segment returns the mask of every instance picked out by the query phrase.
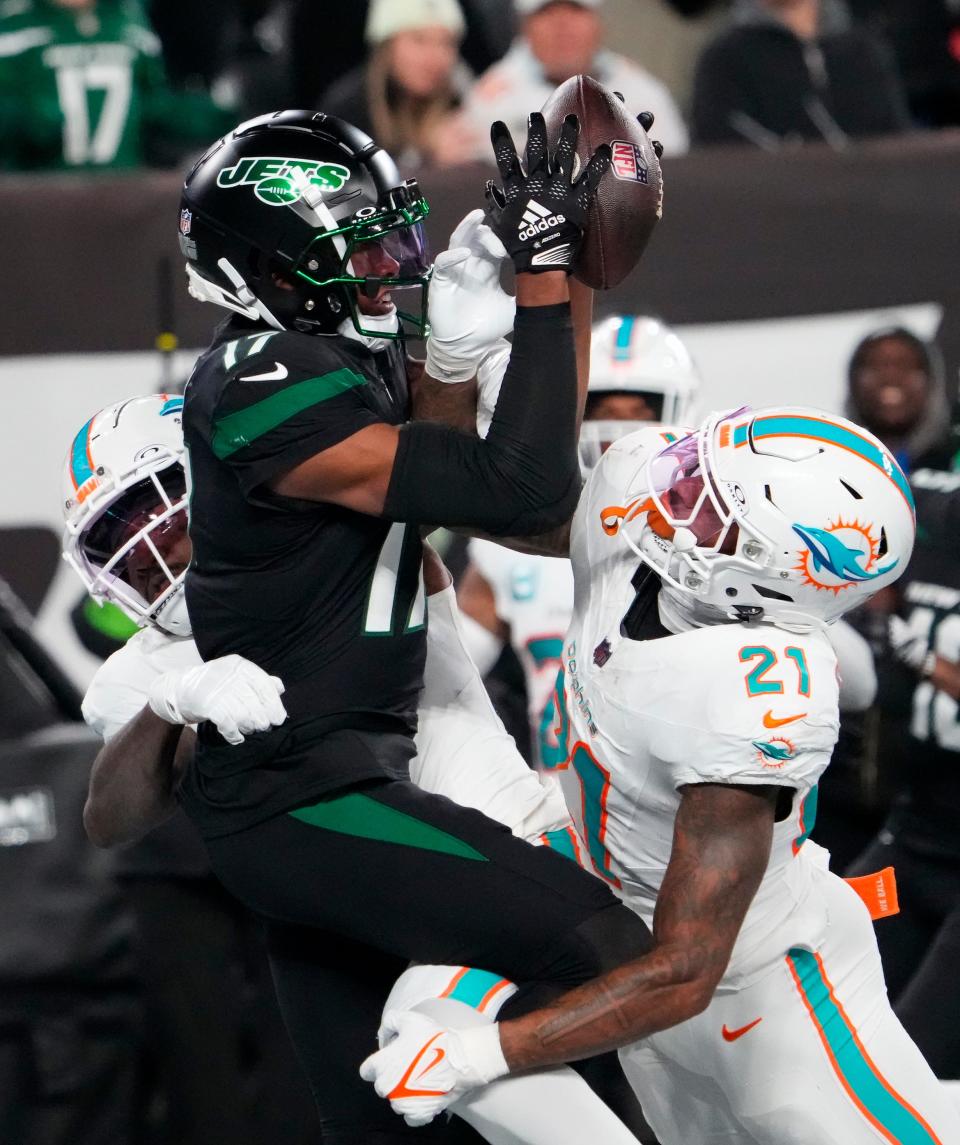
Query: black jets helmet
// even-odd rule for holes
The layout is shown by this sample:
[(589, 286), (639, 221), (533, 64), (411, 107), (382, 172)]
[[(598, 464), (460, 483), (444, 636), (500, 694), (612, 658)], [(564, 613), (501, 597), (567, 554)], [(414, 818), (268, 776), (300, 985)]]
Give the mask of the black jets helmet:
[[(180, 245), (186, 260), (190, 294), (276, 328), (331, 335), (349, 317), (360, 333), (380, 337), (397, 335), (396, 313), (422, 335), (426, 327), (426, 288), (431, 270), (421, 223), (430, 210), (415, 180), (402, 180), (392, 159), (369, 136), (341, 119), (309, 111), (287, 110), (250, 119), (209, 148), (185, 178), (179, 219)], [(392, 307), (395, 294), (414, 301), (403, 309)]]

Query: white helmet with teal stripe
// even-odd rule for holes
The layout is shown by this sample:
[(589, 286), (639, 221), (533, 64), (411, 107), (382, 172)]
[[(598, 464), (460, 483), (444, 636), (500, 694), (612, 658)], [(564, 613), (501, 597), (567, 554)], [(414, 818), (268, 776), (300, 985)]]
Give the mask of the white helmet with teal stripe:
[(850, 421), (806, 407), (778, 407), (756, 411), (744, 408), (710, 415), (698, 430), (658, 451), (638, 472), (624, 502), (604, 525), (608, 533), (618, 533), (663, 580), (665, 608), (688, 626), (728, 620), (761, 621), (802, 628), (834, 620), (898, 578), (909, 563), (915, 536), (915, 513), (910, 487), (895, 460), (879, 439)]
[(177, 636), (191, 633), (182, 588), (190, 553), (187, 525), (187, 497), (182, 426), (182, 396), (159, 394), (132, 398), (110, 406), (91, 417), (73, 439), (64, 465), (63, 486), (64, 531), (63, 555), (94, 598), (112, 600), (140, 625), (151, 623)]
[[(685, 345), (674, 331), (654, 317), (626, 315), (609, 317), (595, 324), (591, 336), (590, 376), (585, 420), (582, 427), (580, 441), (581, 463), (584, 469), (592, 468), (609, 444), (647, 424), (690, 425), (694, 414), (693, 409), (700, 390), (700, 375)], [(601, 398), (615, 393), (643, 397), (650, 414), (646, 420), (626, 420), (604, 416)]]

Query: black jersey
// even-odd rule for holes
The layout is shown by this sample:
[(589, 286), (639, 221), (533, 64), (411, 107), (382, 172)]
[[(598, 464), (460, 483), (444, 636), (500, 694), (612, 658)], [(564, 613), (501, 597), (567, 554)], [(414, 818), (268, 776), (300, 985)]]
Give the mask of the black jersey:
[[(910, 733), (903, 748), (900, 773), (905, 790), (894, 811), (894, 824), (921, 847), (960, 858), (960, 708), (956, 700), (927, 681), (903, 674), (903, 686), (910, 688)], [(917, 503), (918, 535), (913, 557), (900, 587), (903, 615), (912, 629), (924, 635), (934, 653), (957, 664), (960, 660), (960, 473), (921, 468), (910, 476)]]
[(406, 421), (409, 407), (403, 352), (399, 345), (375, 354), (353, 339), (271, 331), (232, 319), (197, 364), (186, 391), (184, 426), (191, 476), (190, 523), (194, 557), (186, 581), (187, 602), (198, 648), (204, 660), (237, 652), (283, 680), (288, 720), (277, 729), (247, 737), (243, 746), (228, 746), (209, 723), (201, 726), (196, 762), (184, 780), (183, 797), (189, 812), (207, 836), (236, 830), (316, 796), (370, 777), (403, 776), (410, 756), (425, 652), (425, 610), (418, 529), (327, 504), (279, 497), (267, 487), (272, 478), (373, 423)]

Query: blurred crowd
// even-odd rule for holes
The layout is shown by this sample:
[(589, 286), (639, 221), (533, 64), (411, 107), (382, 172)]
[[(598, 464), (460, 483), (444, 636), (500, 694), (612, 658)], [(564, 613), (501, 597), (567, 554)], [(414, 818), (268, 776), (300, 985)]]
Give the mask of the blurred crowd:
[[(7, 170), (96, 169), (176, 164), (240, 120), (285, 106), (309, 107), (343, 116), (368, 131), (407, 168), (451, 165), (488, 158), (489, 122), (500, 117), (522, 134), (526, 109), (541, 105), (557, 83), (585, 72), (623, 94), (629, 107), (654, 111), (660, 140), (674, 157), (692, 146), (738, 142), (772, 150), (818, 140), (839, 149), (854, 139), (960, 124), (960, 7), (951, 0), (557, 0), (353, 0), (336, 6), (314, 0), (114, 0), (1, 0), (0, 5), (0, 165)], [(607, 24), (612, 10), (631, 34), (618, 36), (615, 51)]]

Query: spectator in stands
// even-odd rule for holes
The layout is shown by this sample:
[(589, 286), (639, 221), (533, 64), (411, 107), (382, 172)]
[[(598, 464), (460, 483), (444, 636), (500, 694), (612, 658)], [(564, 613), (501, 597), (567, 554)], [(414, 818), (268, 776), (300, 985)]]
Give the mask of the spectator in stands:
[(879, 696), (876, 712), (874, 773), (896, 793), (888, 815), (849, 873), (862, 876), (893, 865), (898, 883), (900, 914), (876, 926), (888, 990), (898, 1016), (940, 1078), (960, 1079), (960, 1031), (955, 1020), (960, 1001), (955, 970), (960, 950), (960, 550), (960, 477), (956, 435), (950, 424), (950, 401), (938, 348), (901, 327), (885, 327), (870, 334), (853, 350), (848, 373), (847, 413), (876, 432), (909, 473), (917, 510), (917, 543), (907, 572), (894, 588), (869, 601), (867, 620), (883, 637), (877, 661)]
[(960, 124), (960, 7), (955, 0), (849, 0), (852, 12), (867, 25), (886, 37), (892, 46), (904, 80), (911, 113), (919, 123), (934, 127)]
[[(366, 55), (364, 32), (371, 0), (352, 0), (338, 7), (335, 19), (331, 19), (329, 6), (313, 0), (289, 0), (285, 33), (289, 45), (292, 98), (285, 106), (318, 107), (318, 96), (344, 74), (361, 65)], [(460, 47), (460, 55), (475, 74), (482, 72), (505, 53), (512, 38), (514, 19), (512, 0), (459, 0), (467, 29)], [(188, 0), (154, 0), (154, 2), (188, 2)], [(401, 7), (405, 0), (396, 0), (396, 6)], [(243, 0), (251, 4), (257, 0)]]
[(894, 866), (898, 885), (899, 914), (878, 924), (877, 933), (888, 991), (898, 1017), (940, 1079), (960, 1080), (960, 987), (956, 973), (960, 946), (960, 652), (960, 472), (930, 465), (915, 468), (910, 476), (917, 507), (917, 544), (909, 567), (890, 601), (888, 654), (879, 660), (885, 743), (890, 769), (900, 789), (884, 825), (849, 873), (863, 875)]
[[(822, 780), (814, 838), (833, 852), (836, 869), (843, 869), (862, 852), (881, 827), (898, 784), (903, 755), (908, 749), (909, 703), (911, 691), (905, 688), (902, 670), (891, 673), (887, 619), (896, 602), (891, 594), (881, 595), (849, 615), (849, 620), (871, 644), (877, 661), (880, 689), (879, 701), (863, 716), (842, 715), (840, 739), (830, 767)], [(872, 332), (857, 345), (849, 361), (846, 414), (871, 429), (891, 450), (906, 473), (928, 466), (938, 470), (948, 469), (958, 447), (950, 432), (949, 406), (940, 351), (903, 327), (885, 327)], [(927, 504), (918, 494), (918, 503)]]
[(585, 73), (624, 95), (627, 107), (635, 111), (646, 109), (655, 114), (657, 135), (669, 155), (677, 155), (688, 149), (687, 129), (671, 94), (662, 83), (629, 59), (602, 48), (603, 28), (600, 12), (602, 0), (514, 0), (521, 21), (519, 33), (505, 57), (485, 72), (468, 95), (461, 132), (469, 141), (474, 158), (486, 158), (489, 147), (489, 127), (492, 120), (503, 120), (518, 141), (526, 137), (526, 111), (544, 104), (556, 86), (576, 74)]
[(697, 66), (691, 129), (695, 143), (750, 142), (769, 150), (806, 140), (824, 141), (840, 150), (852, 139), (907, 131), (911, 125), (899, 74), (887, 44), (876, 35), (852, 21), (843, 0), (735, 0), (730, 27), (706, 47)]
[(860, 342), (851, 356), (848, 372), (847, 416), (874, 432), (894, 454), (899, 464), (908, 474), (916, 467), (949, 468), (960, 446), (950, 420), (950, 396), (947, 392), (942, 359), (937, 345), (927, 343), (903, 327), (886, 327), (871, 333)]
[(230, 127), (233, 117), (220, 111), (204, 94), (173, 92), (166, 83), (158, 41), (136, 0), (9, 0), (0, 6), (0, 166), (9, 169), (126, 169), (144, 164), (154, 145), (164, 149), (176, 144), (175, 153), (164, 152), (171, 160)]
[(438, 135), (439, 129), (458, 106), (470, 80), (457, 52), (466, 27), (458, 0), (373, 0), (369, 9), (365, 33), (371, 52), (366, 63), (343, 76), (319, 99), (318, 107), (329, 114), (341, 116), (368, 133), (395, 157), (402, 168), (410, 169), (434, 162), (456, 162), (467, 156), (456, 152), (456, 135)]

